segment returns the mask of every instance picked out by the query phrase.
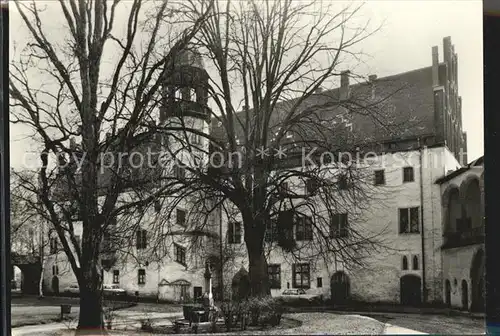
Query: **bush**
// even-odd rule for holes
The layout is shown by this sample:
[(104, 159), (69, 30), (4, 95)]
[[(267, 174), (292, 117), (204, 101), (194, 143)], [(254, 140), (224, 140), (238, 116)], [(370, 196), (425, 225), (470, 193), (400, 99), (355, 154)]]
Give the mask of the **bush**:
[(254, 326), (258, 326), (265, 327), (268, 325), (272, 326), (276, 326), (280, 324), (283, 311), (282, 306), (278, 300), (269, 296), (264, 297), (260, 297), (252, 298), (247, 301), (249, 316), (250, 314), (250, 324)]
[(236, 324), (237, 324), (238, 316), (240, 316), (242, 312), (243, 307), (241, 303), (236, 301), (225, 301), (220, 305), (220, 309), (223, 315), (226, 328), (226, 329), (229, 333)]
[(235, 301), (226, 301), (221, 303), (220, 306), (221, 311), (224, 318), (226, 329), (229, 332), (238, 325), (241, 330), (246, 330), (247, 325), (254, 326), (259, 326), (263, 328), (267, 326), (276, 326), (280, 324), (284, 310), (280, 302), (276, 299), (269, 296), (264, 297), (255, 297), (241, 302)]

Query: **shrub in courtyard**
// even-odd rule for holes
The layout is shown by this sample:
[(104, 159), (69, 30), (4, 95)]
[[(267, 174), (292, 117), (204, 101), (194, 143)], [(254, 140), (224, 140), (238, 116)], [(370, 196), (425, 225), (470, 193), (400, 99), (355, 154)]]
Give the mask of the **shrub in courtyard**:
[(250, 319), (250, 325), (254, 326), (258, 326), (265, 327), (269, 325), (272, 326), (276, 326), (280, 324), (283, 311), (282, 306), (278, 300), (274, 298), (266, 296), (267, 297), (258, 297), (252, 298), (247, 301), (247, 307)]
[(240, 312), (242, 306), (240, 302), (234, 301), (225, 301), (221, 303), (220, 307), (222, 314), (224, 318), (224, 323), (227, 331), (230, 332), (237, 322), (237, 318), (236, 318)]

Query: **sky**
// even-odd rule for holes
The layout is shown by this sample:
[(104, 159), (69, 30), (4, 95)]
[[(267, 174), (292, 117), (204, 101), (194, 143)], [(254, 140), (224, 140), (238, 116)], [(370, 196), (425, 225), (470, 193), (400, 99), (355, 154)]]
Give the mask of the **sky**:
[[(379, 78), (432, 65), (431, 50), (432, 46), (438, 46), (440, 61), (443, 61), (443, 37), (450, 36), (458, 57), (459, 94), (462, 98), (462, 124), (468, 138), (468, 156), (471, 160), (483, 155), (483, 80), (482, 1), (478, 0), (436, 1), (438, 0), (398, 1), (369, 0), (365, 2), (361, 19), (369, 19), (376, 25), (383, 22), (382, 29), (369, 39), (364, 41), (362, 48), (369, 55), (362, 69), (368, 74), (376, 74)], [(23, 169), (23, 154), (31, 151), (32, 145), (26, 138), (26, 129), (18, 125), (11, 125), (11, 166), (17, 169)], [(11, 17), (11, 41), (21, 41), (20, 30), (16, 29), (20, 23), (14, 12)], [(37, 0), (37, 4), (45, 4), (49, 7), (59, 6), (56, 1), (43, 1)]]

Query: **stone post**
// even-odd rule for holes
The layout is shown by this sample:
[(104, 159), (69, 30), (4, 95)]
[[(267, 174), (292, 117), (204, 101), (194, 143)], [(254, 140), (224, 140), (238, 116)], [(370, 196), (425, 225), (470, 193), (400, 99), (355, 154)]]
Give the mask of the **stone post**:
[(205, 287), (206, 293), (205, 295), (208, 302), (204, 303), (211, 307), (215, 306), (214, 305), (212, 289), (212, 279), (210, 270), (209, 263), (206, 263), (206, 267), (204, 276), (205, 278)]

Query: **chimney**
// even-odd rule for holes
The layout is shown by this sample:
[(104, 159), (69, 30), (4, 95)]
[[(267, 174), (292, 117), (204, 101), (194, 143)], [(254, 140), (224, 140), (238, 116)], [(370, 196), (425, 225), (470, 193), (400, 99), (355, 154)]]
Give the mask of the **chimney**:
[(377, 78), (377, 75), (373, 74), (372, 75), (368, 75), (370, 76), (368, 77), (370, 82), (374, 82)]
[(434, 87), (439, 86), (439, 57), (438, 46), (433, 46), (432, 49), (432, 83)]
[(106, 140), (107, 140), (111, 137), (111, 133), (109, 132), (107, 132), (106, 135)]
[(452, 50), (451, 37), (449, 36), (444, 38), (443, 39), (443, 52), (444, 62), (446, 63), (447, 67), (447, 78), (451, 80), (451, 76), (452, 68), (451, 70), (452, 64)]
[(319, 87), (315, 89), (315, 94), (318, 94), (323, 92), (323, 88), (321, 87)]
[(348, 69), (347, 71), (343, 71), (341, 74), (341, 80), (340, 95), (340, 99), (343, 100), (348, 99), (349, 97), (349, 78), (350, 72)]
[(74, 137), (71, 137), (70, 140), (70, 149), (72, 150), (76, 148), (76, 141)]

